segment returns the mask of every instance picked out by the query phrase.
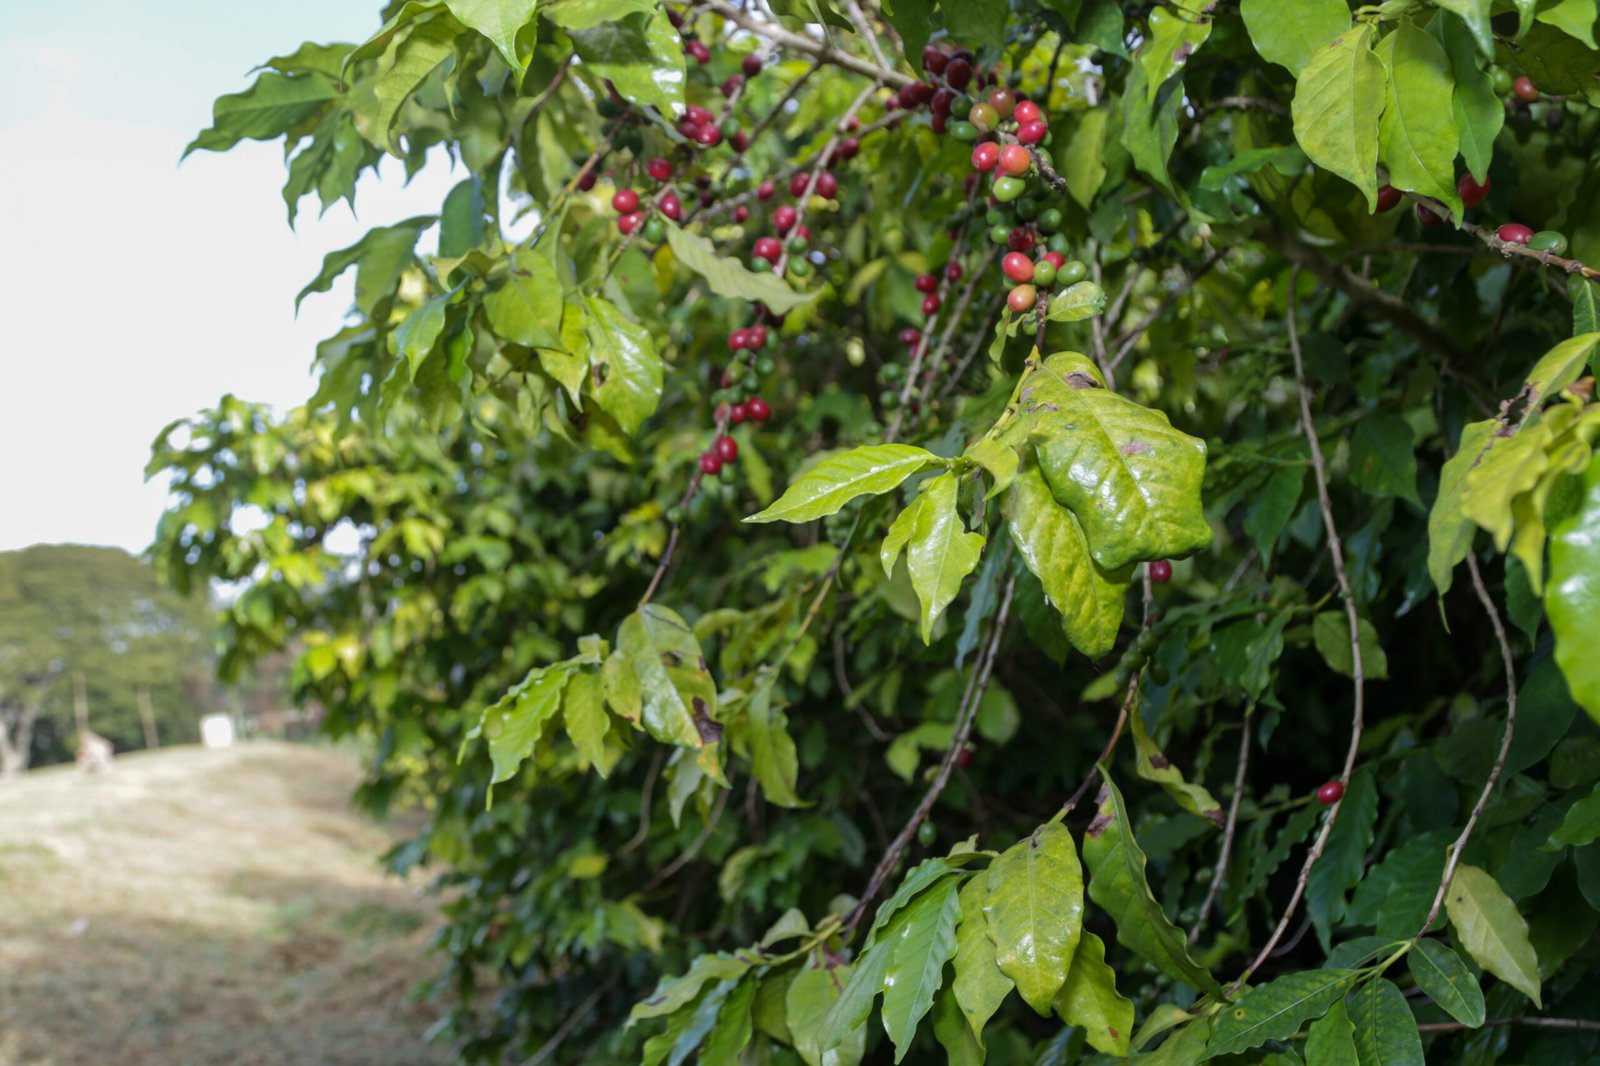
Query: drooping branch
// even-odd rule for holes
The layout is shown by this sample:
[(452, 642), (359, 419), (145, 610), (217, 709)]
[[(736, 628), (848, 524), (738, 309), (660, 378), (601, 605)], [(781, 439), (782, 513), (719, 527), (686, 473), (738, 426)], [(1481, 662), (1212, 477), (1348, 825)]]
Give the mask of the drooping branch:
[[(1347, 618), (1352, 658), (1353, 696), (1349, 745), (1339, 780), (1347, 790), (1364, 730), (1364, 666), (1359, 627), (1360, 619), (1346, 565), (1343, 546), (1333, 513), (1328, 486), (1327, 465), (1321, 446), (1312, 409), (1311, 394), (1306, 378), (1297, 322), (1297, 286), (1300, 269), (1298, 262), (1289, 273), (1286, 321), (1299, 400), (1301, 423), (1310, 451), (1319, 508), (1329, 544), (1329, 551)], [(1274, 951), (1288, 928), (1307, 887), (1310, 874), (1323, 853), (1343, 804), (1340, 800), (1330, 806), (1322, 827), (1303, 863), (1290, 900), (1271, 936), (1231, 987), (1230, 994), (1242, 986)]]

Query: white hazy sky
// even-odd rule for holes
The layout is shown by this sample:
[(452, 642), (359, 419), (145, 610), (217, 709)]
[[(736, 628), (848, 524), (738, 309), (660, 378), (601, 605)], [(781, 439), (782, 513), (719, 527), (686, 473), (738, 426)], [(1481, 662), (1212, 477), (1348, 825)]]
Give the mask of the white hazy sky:
[(405, 187), (398, 162), (385, 163), (383, 182), (368, 182), (358, 195), (359, 223), (342, 204), (319, 221), (315, 197), (303, 202), (297, 232), (288, 229), (281, 191), (284, 175), (281, 144), (245, 142), (229, 154), (197, 153), (178, 166), (181, 150), (209, 120), (212, 99), (247, 87), (249, 68), (308, 39), (359, 41), (376, 28), (379, 0), (11, 0), (0, 34), (0, 310), (0, 551), (40, 542), (102, 543), (139, 551), (151, 541), (165, 493), (142, 479), (150, 442), (163, 425), (212, 404), (225, 392), (287, 408), (310, 396), (313, 345), (336, 329), (349, 303), (349, 278), (331, 294), (309, 297), (296, 320), (292, 298), (317, 271), (325, 252), (351, 244), (368, 227), (436, 210), (454, 178), (436, 162)]

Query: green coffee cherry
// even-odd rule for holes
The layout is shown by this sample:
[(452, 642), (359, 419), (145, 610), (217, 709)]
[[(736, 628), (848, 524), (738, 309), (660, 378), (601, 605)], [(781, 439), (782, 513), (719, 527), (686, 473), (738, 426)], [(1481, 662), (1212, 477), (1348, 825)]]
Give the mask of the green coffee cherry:
[(880, 406), (885, 410), (893, 410), (898, 408), (900, 404), (899, 392), (892, 390), (885, 390), (880, 393)]
[(924, 846), (929, 846), (933, 844), (936, 838), (936, 830), (930, 821), (924, 821), (918, 828), (917, 833), (917, 837), (920, 844)]
[(1003, 224), (997, 224), (992, 227), (990, 231), (990, 239), (992, 243), (1003, 246), (1008, 243), (1011, 227)]
[(1547, 251), (1557, 254), (1564, 252), (1568, 246), (1567, 238), (1559, 232), (1550, 230), (1536, 232), (1529, 240), (1527, 246), (1530, 250), (1541, 251)]
[(1020, 178), (1007, 175), (996, 179), (993, 184), (992, 192), (996, 199), (1003, 203), (1017, 200), (1026, 190), (1028, 184)]
[(974, 143), (978, 139), (979, 131), (972, 123), (961, 120), (957, 120), (950, 123), (948, 129), (948, 134), (957, 141), (965, 143)]
[(652, 217), (645, 225), (643, 229), (643, 235), (646, 241), (653, 244), (658, 244), (662, 242), (665, 236), (665, 224), (658, 218)]
[(1032, 277), (1033, 283), (1037, 286), (1047, 287), (1055, 283), (1057, 279), (1057, 271), (1054, 265), (1047, 260), (1041, 260), (1035, 265)]
[(1061, 211), (1056, 208), (1046, 208), (1039, 213), (1036, 222), (1036, 226), (1043, 234), (1054, 234), (1059, 231), (1063, 223), (1063, 217)]
[(1088, 273), (1087, 268), (1080, 260), (1068, 260), (1057, 272), (1057, 283), (1068, 285), (1075, 284), (1085, 279)]
[(1070, 255), (1071, 251), (1071, 242), (1062, 234), (1058, 233), (1050, 236), (1047, 245), (1050, 251), (1054, 251), (1064, 256)]
[(790, 261), (787, 268), (789, 273), (797, 277), (804, 277), (809, 276), (812, 270), (812, 264), (803, 256), (798, 256)]

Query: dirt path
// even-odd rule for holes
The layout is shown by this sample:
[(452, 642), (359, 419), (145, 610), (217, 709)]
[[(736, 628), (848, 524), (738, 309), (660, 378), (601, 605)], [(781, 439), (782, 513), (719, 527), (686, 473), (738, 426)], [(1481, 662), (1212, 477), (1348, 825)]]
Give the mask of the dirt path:
[(359, 774), (350, 757), (323, 749), (262, 742), (219, 751), (185, 748), (120, 756), (112, 773), (99, 778), (56, 767), (0, 784), (0, 1066), (329, 1064), (402, 1066), (448, 1062), (451, 1056), (419, 1037), (436, 1013), (433, 1005), (412, 1003), (407, 993), (434, 968), (425, 948), (434, 926), (433, 904), (405, 884), (384, 877), (373, 860), (389, 841), (387, 832), (352, 810), (346, 800)]

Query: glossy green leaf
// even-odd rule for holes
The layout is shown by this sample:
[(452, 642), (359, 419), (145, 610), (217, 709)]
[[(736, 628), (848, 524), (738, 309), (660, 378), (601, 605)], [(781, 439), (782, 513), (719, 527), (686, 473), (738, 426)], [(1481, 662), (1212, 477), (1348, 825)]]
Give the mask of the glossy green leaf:
[(534, 14), (541, 0), (445, 0), (447, 6), (460, 22), (488, 38), (513, 72), (519, 87), (526, 72), (535, 41), (537, 22)]
[(924, 449), (902, 444), (884, 444), (861, 447), (831, 456), (815, 465), (790, 486), (779, 499), (763, 511), (744, 520), (753, 524), (779, 521), (804, 522), (834, 514), (847, 503), (861, 495), (879, 495), (893, 490), (914, 473), (946, 461)]
[(1447, 205), (1458, 219), (1463, 209), (1453, 169), (1460, 141), (1454, 110), (1455, 83), (1448, 58), (1440, 41), (1404, 18), (1374, 49), (1387, 75), (1387, 95), (1380, 126), (1380, 157), (1389, 172), (1390, 185), (1435, 198)]
[(1394, 984), (1382, 977), (1362, 985), (1350, 996), (1348, 1011), (1354, 1027), (1354, 1041), (1360, 1066), (1426, 1066), (1416, 1021), (1404, 996)]
[(682, 108), (685, 80), (684, 55), (680, 36), (661, 11), (648, 14), (637, 14), (570, 33), (575, 52), (596, 77), (610, 80), (625, 100), (644, 106), (656, 105), (669, 114), (675, 114)]
[[(1321, 612), (1314, 618), (1312, 630), (1315, 646), (1331, 669), (1346, 677), (1354, 677), (1354, 657), (1347, 615), (1343, 610)], [(1361, 616), (1358, 620), (1358, 634), (1364, 675), (1367, 680), (1387, 679), (1387, 658), (1375, 628), (1367, 618)]]
[(639, 1021), (676, 1014), (695, 1000), (707, 984), (739, 979), (750, 970), (752, 962), (724, 953), (700, 955), (694, 959), (687, 970), (680, 976), (662, 978), (650, 996), (634, 1005), (630, 1013), (628, 1023), (630, 1027)]
[(1111, 108), (1092, 108), (1056, 119), (1067, 134), (1055, 133), (1057, 170), (1068, 180), (1068, 193), (1076, 203), (1088, 210), (1108, 173), (1105, 163), (1107, 126), (1112, 114)]
[(1595, 27), (1597, 16), (1597, 0), (1558, 0), (1553, 5), (1544, 7), (1535, 15), (1538, 21), (1554, 26), (1571, 36), (1581, 41), (1591, 49), (1596, 49)]
[(1087, 540), (1073, 513), (1058, 505), (1036, 462), (1030, 457), (1020, 469), (1017, 478), (1005, 495), (1005, 512), (1010, 536), (1026, 566), (1038, 577), (1050, 605), (1060, 612), (1065, 634), (1072, 645), (1091, 658), (1104, 655), (1114, 644), (1126, 606), (1127, 590), (1132, 580), (1131, 566), (1108, 572), (1100, 568), (1089, 553)]
[(633, 435), (655, 410), (663, 392), (664, 367), (649, 330), (637, 323), (628, 320), (614, 304), (600, 297), (586, 296), (585, 304), (589, 312), (586, 332), (591, 347), (590, 360), (594, 376), (600, 383), (593, 388), (593, 395), (603, 409), (614, 418), (625, 434)]
[(436, 295), (426, 300), (411, 312), (395, 331), (394, 338), (396, 350), (406, 361), (410, 377), (414, 380), (418, 369), (430, 352), (444, 327), (448, 304), (455, 294), (451, 292)]
[(1494, 55), (1494, 35), (1490, 23), (1491, 0), (1438, 0), (1438, 6), (1459, 16), (1467, 27), (1484, 56), (1492, 59)]
[(900, 1063), (911, 1046), (919, 1023), (932, 1007), (933, 998), (941, 983), (944, 966), (956, 951), (956, 927), (961, 915), (956, 880), (947, 878), (938, 882), (906, 906), (886, 928), (878, 946), (891, 954), (884, 969), (882, 1015), (884, 1028), (895, 1047), (895, 1061)]
[(987, 876), (974, 876), (961, 887), (959, 898), (963, 918), (957, 930), (957, 947), (953, 961), (954, 977), (951, 988), (957, 1004), (980, 1048), (984, 1046), (983, 1033), (986, 1025), (1015, 986), (997, 964), (994, 942), (990, 939), (988, 921), (984, 909), (989, 897), (989, 884)]
[(1102, 768), (1105, 783), (1100, 795), (1098, 812), (1086, 831), (1083, 844), (1084, 860), (1090, 875), (1088, 893), (1091, 899), (1110, 916), (1115, 926), (1118, 941), (1167, 974), (1206, 992), (1220, 995), (1221, 987), (1207, 970), (1189, 955), (1186, 935), (1168, 919), (1150, 890), (1145, 871), (1147, 859), (1134, 838), (1121, 795)]
[(1537, 409), (1544, 401), (1578, 379), (1600, 342), (1600, 331), (1576, 335), (1561, 342), (1539, 359), (1524, 381), (1529, 391), (1527, 406), (1530, 411)]
[(754, 975), (746, 975), (731, 991), (718, 1010), (713, 1025), (706, 1036), (696, 1061), (701, 1066), (738, 1066), (743, 1052), (752, 1037), (751, 1007), (760, 983)]
[(196, 150), (227, 151), (243, 139), (268, 140), (278, 137), (316, 113), (340, 94), (330, 77), (314, 73), (294, 75), (268, 71), (261, 74), (249, 89), (239, 93), (223, 95), (214, 102), (212, 126), (200, 133), (184, 150), (184, 157)]
[(935, 1037), (945, 1051), (948, 1066), (982, 1066), (986, 1057), (985, 1049), (972, 1030), (958, 1003), (947, 978), (935, 995), (930, 1015)]
[(485, 313), (496, 335), (514, 343), (535, 347), (555, 348), (560, 345), (564, 307), (560, 283), (555, 268), (548, 258), (531, 249), (521, 249), (512, 256), (507, 277), (503, 285), (488, 294), (483, 301)]
[(1094, 933), (1085, 930), (1075, 951), (1066, 980), (1055, 1000), (1054, 1009), (1067, 1024), (1082, 1028), (1089, 1044), (1105, 1054), (1122, 1057), (1128, 1054), (1134, 1018), (1134, 1004), (1118, 993), (1115, 986), (1116, 971), (1105, 962), (1105, 945)]
[(985, 469), (991, 477), (992, 485), (986, 498), (994, 496), (1008, 488), (1015, 479), (1020, 460), (1015, 448), (994, 437), (986, 436), (975, 442), (963, 453), (963, 457), (977, 463)]
[(1255, 173), (1269, 166), (1284, 176), (1292, 176), (1299, 173), (1308, 161), (1304, 152), (1296, 145), (1287, 146), (1258, 148), (1239, 153), (1226, 162), (1206, 167), (1199, 180), (1199, 187), (1211, 191), (1218, 191), (1225, 188), (1229, 179), (1246, 174)]
[(667, 240), (676, 258), (687, 267), (704, 277), (711, 290), (722, 297), (764, 304), (777, 314), (783, 314), (814, 299), (816, 294), (798, 293), (772, 272), (758, 273), (750, 270), (739, 260), (718, 255), (712, 242), (677, 225), (668, 225)]
[(1600, 305), (1597, 301), (1594, 285), (1579, 276), (1573, 276), (1568, 278), (1568, 291), (1573, 301), (1573, 335), (1577, 335), (1600, 330)]
[(1366, 416), (1358, 422), (1351, 440), (1350, 469), (1352, 481), (1356, 487), (1372, 495), (1397, 497), (1421, 506), (1416, 487), (1417, 468), (1413, 448), (1414, 440), (1410, 425), (1399, 415), (1378, 413)]
[(856, 1066), (864, 1053), (866, 1029), (863, 1024), (854, 1028), (839, 1046), (824, 1050), (820, 1042), (822, 1023), (850, 980), (853, 972), (849, 963), (829, 967), (812, 966), (808, 963), (796, 975), (786, 992), (786, 1021), (797, 1051), (806, 1066)]
[(908, 871), (894, 893), (879, 906), (864, 943), (865, 948), (873, 945), (899, 911), (930, 886), (958, 871), (960, 867), (945, 857), (934, 856), (924, 860)]
[(1588, 795), (1581, 798), (1567, 810), (1560, 826), (1551, 836), (1548, 843), (1551, 847), (1575, 846), (1580, 847), (1593, 843), (1600, 835), (1600, 784)]
[(542, 736), (545, 726), (559, 711), (562, 693), (570, 675), (566, 663), (534, 669), (498, 701), (483, 711), (472, 735), (480, 734), (487, 740), (494, 766), (491, 783), (499, 783), (512, 777), (523, 762), (532, 755)]
[(1142, 1066), (1196, 1066), (1201, 1060), (1210, 1037), (1211, 1029), (1209, 1019), (1202, 1018), (1185, 1024), (1173, 1030), (1155, 1051), (1143, 1053), (1135, 1060)]
[(392, 296), (402, 273), (414, 260), (414, 249), (422, 229), (436, 221), (432, 216), (419, 216), (390, 226), (371, 229), (353, 245), (327, 254), (319, 273), (295, 298), (296, 311), (306, 295), (329, 291), (334, 281), (352, 266), (356, 266), (355, 304), (363, 313), (371, 315), (380, 302)]
[(1460, 149), (1469, 170), (1480, 183), (1487, 176), (1494, 149), (1494, 143), (1505, 122), (1506, 109), (1500, 97), (1494, 90), (1492, 77), (1480, 67), (1476, 43), (1465, 23), (1457, 18), (1438, 18), (1428, 28), (1439, 38), (1448, 57), (1455, 86), (1452, 98), (1452, 106), (1460, 141)]
[(1452, 586), (1454, 567), (1466, 558), (1476, 531), (1473, 523), (1463, 512), (1463, 501), (1467, 488), (1466, 479), (1493, 438), (1498, 423), (1491, 419), (1468, 424), (1464, 428), (1456, 451), (1445, 463), (1441, 472), (1439, 490), (1428, 519), (1428, 569), (1439, 595), (1443, 596)]
[(604, 740), (609, 728), (609, 719), (605, 710), (599, 671), (580, 670), (573, 673), (562, 702), (562, 711), (566, 732), (580, 755), (603, 777), (608, 775), (614, 760), (608, 755)]
[(1203, 785), (1187, 781), (1181, 770), (1167, 759), (1149, 735), (1140, 713), (1130, 713), (1128, 725), (1136, 750), (1136, 773), (1143, 779), (1159, 784), (1183, 809), (1220, 827), (1225, 819), (1221, 806)]
[(1311, 58), (1335, 37), (1351, 27), (1350, 9), (1345, 0), (1241, 0), (1240, 11), (1251, 40), (1262, 57), (1285, 68), (1298, 77)]
[(983, 907), (999, 970), (1015, 984), (1021, 997), (1041, 1015), (1047, 1015), (1067, 976), (1082, 930), (1083, 900), (1083, 875), (1072, 836), (1061, 823), (1050, 823), (1008, 849), (992, 863), (987, 874), (989, 893)]
[(1101, 287), (1090, 281), (1080, 281), (1064, 289), (1050, 299), (1047, 316), (1050, 321), (1065, 322), (1079, 321), (1102, 314), (1106, 305), (1106, 297)]
[(965, 578), (978, 565), (985, 540), (981, 534), (965, 531), (956, 503), (958, 485), (954, 475), (947, 473), (930, 480), (922, 492), (903, 512), (885, 542), (883, 560), (886, 571), (892, 570), (894, 558), (890, 551), (891, 538), (903, 534), (909, 575), (921, 605), (921, 634), (925, 643), (930, 643), (934, 625), (958, 593)]
[(1325, 1015), (1310, 1026), (1305, 1047), (1305, 1059), (1308, 1066), (1360, 1066), (1353, 1030), (1344, 999), (1340, 998), (1331, 1005)]
[(351, 90), (351, 106), (356, 118), (356, 126), (364, 138), (380, 149), (398, 155), (392, 140), (393, 127), (403, 105), (431, 73), (450, 57), (463, 27), (449, 16), (436, 16), (416, 22), (396, 36), (379, 58), (376, 73)]
[(1307, 910), (1320, 941), (1326, 947), (1331, 943), (1331, 930), (1345, 915), (1348, 904), (1348, 893), (1363, 877), (1367, 852), (1374, 840), (1378, 803), (1377, 787), (1372, 772), (1362, 771), (1352, 776), (1338, 810), (1338, 815), (1330, 832), (1322, 855), (1308, 878), (1305, 897)]
[(1497, 550), (1504, 552), (1510, 543), (1514, 525), (1512, 506), (1516, 497), (1533, 489), (1549, 467), (1548, 447), (1553, 439), (1546, 419), (1525, 426), (1510, 437), (1496, 437), (1479, 463), (1466, 474), (1464, 491), (1461, 502), (1461, 513), (1492, 534)]
[(1135, 64), (1131, 69), (1123, 91), (1122, 108), (1122, 144), (1139, 170), (1148, 175), (1164, 190), (1177, 196), (1168, 169), (1168, 162), (1178, 137), (1178, 116), (1184, 96), (1181, 79), (1173, 79), (1162, 87), (1157, 87), (1155, 95), (1156, 103), (1153, 109), (1147, 104), (1147, 87), (1146, 74), (1142, 65)]
[(1527, 923), (1506, 893), (1488, 873), (1474, 865), (1460, 864), (1445, 895), (1447, 912), (1461, 944), (1478, 964), (1528, 996), (1538, 1006), (1542, 1006), (1538, 962), (1529, 940)]
[(1593, 655), (1591, 646), (1596, 633), (1600, 633), (1600, 455), (1594, 457), (1584, 477), (1584, 495), (1579, 509), (1554, 527), (1550, 544), (1550, 578), (1545, 594), (1546, 612), (1556, 639), (1555, 658), (1564, 675), (1573, 699), (1594, 719), (1600, 722), (1600, 659)]
[[(692, 629), (675, 612), (652, 603), (628, 616), (618, 630), (617, 653), (637, 679), (640, 707), (636, 721), (656, 740), (698, 749), (708, 742), (706, 732), (721, 734), (714, 724), (717, 708), (717, 692)], [(617, 708), (624, 717), (630, 717), (629, 710)], [(609, 679), (607, 697), (611, 698)]]
[(750, 697), (746, 712), (749, 743), (753, 770), (765, 796), (769, 802), (786, 807), (799, 807), (804, 805), (795, 791), (798, 773), (798, 757), (794, 742), (787, 729), (787, 718), (780, 707), (775, 707), (773, 684), (760, 684)]
[(1372, 51), (1374, 29), (1365, 23), (1341, 34), (1310, 57), (1299, 76), (1292, 107), (1295, 136), (1312, 162), (1354, 184), (1366, 197), (1370, 209), (1376, 210), (1377, 168), (1380, 118), (1384, 109), (1386, 80), (1383, 63)]
[(1208, 545), (1213, 537), (1201, 506), (1200, 487), (1205, 467), (1205, 443), (1172, 427), (1166, 416), (1100, 386), (1099, 375), (1092, 362), (1078, 353), (1062, 352), (1048, 357), (1023, 383), (1018, 400), (1018, 413), (1034, 416), (1033, 438), (1040, 468), (1056, 499), (1079, 519), (1096, 563), (1110, 571), (1137, 561), (1183, 556)]
[(1241, 1053), (1271, 1040), (1285, 1040), (1293, 1036), (1308, 1022), (1324, 1015), (1333, 1003), (1343, 999), (1359, 975), (1355, 970), (1322, 969), (1290, 972), (1268, 983), (1251, 988), (1236, 1002), (1221, 1009), (1202, 1061), (1226, 1054)]
[(1438, 1006), (1464, 1025), (1473, 1028), (1481, 1027), (1486, 1017), (1485, 1001), (1477, 978), (1453, 950), (1441, 940), (1425, 937), (1417, 941), (1407, 956), (1410, 971), (1419, 986)]
[(1159, 6), (1151, 9), (1148, 19), (1148, 33), (1134, 60), (1144, 68), (1146, 88), (1146, 105), (1154, 105), (1157, 91), (1169, 78), (1183, 69), (1189, 58), (1209, 37), (1212, 27), (1211, 17), (1201, 9), (1210, 7), (1195, 0), (1174, 0), (1170, 8)]

